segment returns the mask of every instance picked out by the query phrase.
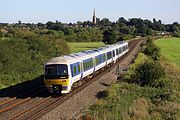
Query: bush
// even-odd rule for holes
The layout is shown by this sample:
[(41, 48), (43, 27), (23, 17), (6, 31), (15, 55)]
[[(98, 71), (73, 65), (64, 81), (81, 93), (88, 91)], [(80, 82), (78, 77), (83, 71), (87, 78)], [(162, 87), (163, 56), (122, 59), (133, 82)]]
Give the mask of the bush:
[(0, 83), (1, 83), (7, 86), (19, 83), (25, 81), (30, 80), (42, 74), (43, 74), (43, 67), (45, 62), (49, 59), (55, 56), (59, 56), (65, 53), (68, 53), (68, 49), (66, 44), (64, 41), (58, 40), (50, 40), (52, 41), (38, 39), (32, 40), (23, 39), (17, 38), (19, 39), (9, 39), (2, 41), (0, 41), (0, 69)]
[(163, 67), (157, 62), (149, 61), (148, 61), (144, 63), (139, 65), (135, 70), (135, 74), (136, 78), (138, 81), (140, 85), (144, 86), (146, 85), (154, 87), (164, 87), (164, 83), (162, 79), (160, 78), (163, 78), (165, 75), (165, 71)]
[(149, 38), (147, 41), (147, 45), (144, 51), (145, 54), (149, 56), (154, 60), (159, 60), (160, 56), (160, 48), (159, 48), (153, 43), (152, 39)]
[(175, 32), (174, 31), (173, 36), (176, 37), (180, 38), (180, 32)]

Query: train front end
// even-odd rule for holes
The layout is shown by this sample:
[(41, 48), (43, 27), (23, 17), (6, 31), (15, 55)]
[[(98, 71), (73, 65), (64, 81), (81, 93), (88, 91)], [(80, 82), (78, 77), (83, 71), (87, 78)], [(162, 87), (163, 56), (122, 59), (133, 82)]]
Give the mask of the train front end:
[(69, 73), (70, 73), (69, 69), (69, 65), (67, 64), (46, 64), (45, 66), (44, 81), (45, 85), (48, 89), (50, 93), (54, 94), (69, 93), (70, 91), (70, 85), (69, 87), (70, 81), (70, 77)]

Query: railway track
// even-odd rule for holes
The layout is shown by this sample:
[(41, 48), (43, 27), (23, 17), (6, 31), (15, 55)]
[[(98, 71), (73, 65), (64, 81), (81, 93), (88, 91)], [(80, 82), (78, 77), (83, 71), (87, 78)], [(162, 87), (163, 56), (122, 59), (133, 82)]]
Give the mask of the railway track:
[(23, 106), (23, 105), (28, 103), (29, 101), (35, 97), (40, 95), (44, 93), (46, 90), (42, 84), (41, 86), (39, 86), (35, 88), (26, 90), (27, 91), (23, 92), (15, 97), (9, 98), (3, 99), (5, 100), (0, 101), (0, 118), (2, 119), (6, 119), (6, 117), (3, 117), (8, 113), (11, 111), (12, 111), (18, 107), (19, 106)]
[[(28, 108), (21, 110), (17, 112), (13, 115), (9, 116), (6, 116), (6, 119), (10, 120), (19, 119), (27, 119), (31, 120), (34, 119), (34, 120), (39, 118), (40, 117), (53, 109), (57, 106), (61, 104), (77, 93), (91, 84), (95, 81), (99, 79), (100, 77), (109, 72), (113, 68), (116, 66), (122, 61), (131, 53), (133, 49), (140, 41), (138, 40), (133, 40), (135, 41), (130, 41), (129, 46), (129, 52), (120, 59), (117, 63), (112, 65), (112, 66), (108, 68), (104, 71), (100, 73), (94, 78), (93, 78), (90, 80), (85, 82), (79, 87), (75, 89), (70, 93), (63, 96), (53, 97), (50, 96), (43, 99), (35, 102), (36, 103), (32, 102), (31, 104)], [(21, 102), (23, 103), (23, 101), (30, 101), (30, 99), (29, 98), (25, 98), (20, 102), (17, 102), (20, 104), (12, 104), (10, 109), (6, 108), (6, 110), (4, 109), (0, 109), (0, 113), (4, 113), (3, 112), (11, 109), (19, 105), (21, 105)], [(1, 102), (0, 106), (11, 102), (11, 100), (7, 101), (4, 101), (3, 104)], [(12, 98), (12, 101), (16, 100), (16, 98)]]
[[(3, 105), (13, 101), (14, 100), (19, 99), (17, 98), (21, 98), (27, 96), (33, 92), (44, 87), (43, 86), (42, 84), (41, 86), (39, 86), (33, 89), (28, 90), (15, 97), (11, 98), (8, 98), (4, 100), (0, 101), (0, 107)], [(1, 113), (1, 112), (0, 111), (0, 113)]]

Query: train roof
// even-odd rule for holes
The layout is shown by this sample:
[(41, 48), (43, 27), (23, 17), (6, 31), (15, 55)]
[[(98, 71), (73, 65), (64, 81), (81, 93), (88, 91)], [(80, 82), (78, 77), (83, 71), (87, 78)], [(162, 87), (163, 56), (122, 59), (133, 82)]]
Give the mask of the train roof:
[(58, 64), (62, 63), (60, 64), (71, 63), (73, 61), (77, 61), (83, 59), (89, 58), (93, 55), (97, 55), (108, 51), (113, 49), (115, 47), (120, 47), (126, 44), (127, 44), (129, 43), (122, 41), (124, 42), (120, 41), (122, 42), (119, 42), (115, 44), (102, 47), (91, 50), (88, 50), (80, 52), (74, 53), (67, 55), (65, 55), (58, 57), (53, 58), (49, 60), (46, 64)]

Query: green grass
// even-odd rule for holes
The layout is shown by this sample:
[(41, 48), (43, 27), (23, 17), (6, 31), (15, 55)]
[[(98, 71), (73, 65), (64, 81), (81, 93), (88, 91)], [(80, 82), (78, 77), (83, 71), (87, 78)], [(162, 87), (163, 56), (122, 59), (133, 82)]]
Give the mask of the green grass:
[(89, 50), (103, 46), (104, 46), (106, 45), (102, 42), (81, 42), (77, 43), (73, 42), (69, 42), (68, 44), (70, 48), (70, 52), (72, 53), (79, 52), (87, 50)]
[(161, 51), (162, 55), (166, 57), (166, 58), (174, 63), (179, 67), (180, 67), (180, 38), (164, 38), (166, 39), (162, 38), (164, 39), (158, 39), (156, 42), (156, 43), (161, 49)]

